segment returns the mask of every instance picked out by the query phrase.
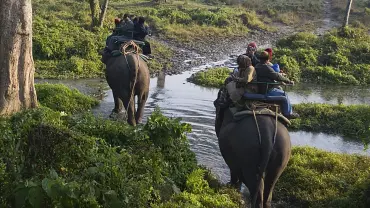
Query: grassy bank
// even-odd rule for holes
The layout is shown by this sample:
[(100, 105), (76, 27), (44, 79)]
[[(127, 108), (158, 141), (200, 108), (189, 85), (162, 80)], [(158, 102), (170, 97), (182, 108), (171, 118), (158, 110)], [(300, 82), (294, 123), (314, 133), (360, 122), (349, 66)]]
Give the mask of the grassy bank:
[(194, 153), (190, 150), (186, 135), (191, 129), (190, 125), (180, 123), (178, 119), (170, 119), (164, 116), (157, 110), (149, 118), (145, 125), (135, 128), (121, 123), (95, 117), (88, 113), (83, 113), (96, 103), (93, 99), (85, 96), (76, 91), (69, 90), (61, 85), (39, 84), (37, 88), (39, 95), (39, 101), (42, 107), (18, 113), (9, 118), (0, 118), (0, 129), (2, 133), (0, 139), (0, 207), (146, 207), (181, 207), (185, 206), (200, 207), (239, 207), (241, 200), (237, 192), (222, 186), (211, 188), (209, 182), (215, 181), (209, 172), (197, 166)]
[[(334, 30), (321, 37), (308, 33), (301, 33), (281, 39), (277, 43), (277, 48), (274, 49), (274, 58), (273, 63), (278, 63), (290, 79), (299, 82), (305, 82), (323, 84), (370, 85), (370, 36), (365, 29), (353, 28), (348, 28), (344, 30)], [(204, 86), (220, 87), (225, 79), (228, 75), (228, 70), (224, 68), (214, 68), (194, 74), (190, 80), (195, 83)]]
[[(349, 21), (350, 24), (361, 27), (368, 28), (370, 27), (370, 5), (369, 1), (365, 0), (356, 0), (358, 1), (353, 1)], [(343, 21), (344, 15), (345, 17), (346, 8), (348, 1), (346, 0), (332, 0), (332, 6), (334, 15), (333, 16), (338, 19), (338, 20)]]
[(283, 69), (287, 72), (289, 76), (297, 81), (319, 83), (358, 85), (370, 85), (370, 63), (369, 59), (370, 55), (370, 36), (365, 29), (353, 28), (347, 28), (343, 30), (334, 30), (324, 36), (320, 37), (307, 33), (301, 33), (282, 39), (277, 42), (277, 48), (275, 53), (274, 62), (280, 63)]
[(367, 207), (370, 205), (369, 199), (370, 195), (370, 161), (369, 157), (332, 153), (306, 147), (295, 147), (292, 151), (292, 156), (286, 168), (276, 185), (274, 199), (284, 201), (289, 203), (285, 207), (330, 207), (335, 208), (339, 207), (344, 208)]
[[(100, 60), (101, 56), (97, 53), (105, 46), (106, 37), (111, 34), (111, 30), (113, 27), (113, 20), (118, 11), (111, 9), (108, 10), (108, 14), (103, 28), (95, 28), (91, 31), (90, 24), (90, 12), (88, 2), (67, 0), (60, 1), (46, 0), (37, 0), (33, 2), (33, 55), (35, 60), (36, 78), (55, 78), (59, 79), (72, 78), (88, 78), (103, 77), (105, 65)], [(171, 67), (172, 50), (156, 41), (151, 41), (153, 50), (153, 54), (156, 58), (148, 63), (151, 74), (154, 74), (166, 67)]]
[[(61, 97), (73, 103), (81, 99), (90, 99), (75, 91), (68, 90), (60, 85), (40, 84), (36, 86), (40, 94), (49, 94), (45, 97), (40, 96), (39, 102), (43, 107), (18, 113), (9, 118), (0, 118), (0, 188), (0, 207), (9, 207), (148, 207), (162, 208), (177, 207), (205, 207), (209, 208), (220, 207), (241, 207), (242, 202), (239, 194), (235, 191), (219, 184), (209, 171), (197, 166), (194, 153), (190, 151), (186, 133), (191, 130), (190, 124), (180, 123), (178, 119), (171, 119), (164, 116), (157, 110), (149, 117), (147, 123), (136, 128), (117, 122), (99, 118), (87, 113), (75, 114), (90, 108), (84, 103), (62, 107), (58, 105)], [(279, 180), (275, 189), (274, 200), (284, 200), (288, 205), (314, 207), (368, 207), (370, 163), (369, 157), (329, 153), (311, 148), (294, 148), (287, 168)], [(60, 111), (77, 112), (73, 115), (60, 113)]]
[(347, 106), (343, 105), (319, 104), (297, 104), (293, 106), (294, 111), (300, 114), (300, 118), (292, 120), (291, 130), (302, 130), (314, 132), (323, 132), (337, 134), (347, 137), (355, 139), (360, 141), (364, 140), (368, 142), (370, 141), (370, 105), (351, 105)]
[[(173, 1), (158, 4), (151, 1), (110, 1), (107, 15), (103, 28), (90, 28), (90, 10), (88, 2), (68, 0), (57, 1), (53, 0), (34, 0), (33, 5), (33, 52), (36, 65), (36, 78), (89, 78), (103, 76), (104, 64), (101, 63), (98, 53), (104, 46), (106, 37), (112, 32), (114, 18), (125, 13), (145, 16), (155, 35), (165, 39), (172, 39), (182, 42), (189, 42), (209, 40), (218, 41), (218, 39), (244, 36), (250, 31), (261, 30), (274, 31), (273, 21), (302, 25), (301, 21), (297, 22), (298, 16), (304, 16), (310, 20), (322, 13), (322, 0), (308, 1), (299, 1), (295, 0), (285, 1), (250, 1), (242, 3), (231, 1)], [(150, 69), (153, 75), (165, 66), (171, 64), (171, 50), (153, 40), (153, 54), (156, 58), (149, 63)]]

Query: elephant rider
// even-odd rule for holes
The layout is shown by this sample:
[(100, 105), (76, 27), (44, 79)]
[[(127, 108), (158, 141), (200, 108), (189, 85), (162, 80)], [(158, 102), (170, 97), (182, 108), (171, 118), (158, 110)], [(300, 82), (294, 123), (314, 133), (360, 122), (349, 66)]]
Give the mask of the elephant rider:
[(257, 46), (255, 42), (252, 42), (248, 44), (247, 49), (245, 54), (242, 54), (247, 56), (251, 59), (252, 63), (252, 66), (255, 67), (256, 67), (256, 66), (259, 62), (259, 61), (255, 53), (257, 52)]
[(151, 48), (150, 44), (145, 38), (146, 36), (150, 34), (149, 28), (144, 24), (145, 22), (145, 18), (143, 17), (139, 17), (137, 24), (135, 24), (135, 30), (134, 39), (141, 41), (142, 41), (146, 44), (142, 47), (143, 53), (145, 55), (150, 55), (151, 53)]
[[(264, 51), (259, 55), (259, 57), (260, 63), (255, 67), (257, 75), (257, 81), (259, 82), (263, 82), (272, 83), (276, 81), (287, 83), (294, 84), (294, 81), (292, 81), (285, 77), (281, 74), (274, 71), (271, 66), (268, 65), (269, 56), (268, 52)], [(298, 113), (293, 113), (292, 108), (292, 106), (288, 97), (285, 92), (281, 89), (277, 88), (277, 85), (269, 85), (267, 91), (268, 92), (263, 92), (263, 94), (267, 93), (268, 96), (282, 96), (286, 98), (282, 101), (281, 108), (283, 115), (289, 119), (293, 119), (299, 117)], [(260, 85), (262, 91), (262, 89), (266, 89), (266, 86), (261, 87)]]
[(251, 59), (247, 56), (243, 55), (240, 55), (237, 59), (238, 68), (238, 72), (235, 74), (237, 75), (233, 74), (231, 76), (233, 82), (228, 83), (227, 86), (228, 91), (231, 99), (237, 106), (241, 106), (245, 104), (245, 100), (243, 99), (242, 99), (245, 92), (252, 93), (257, 93), (258, 91), (257, 86), (254, 84), (248, 84), (253, 81), (257, 81), (257, 75), (255, 69), (252, 65)]
[(133, 34), (132, 33), (134, 30), (134, 24), (129, 17), (129, 14), (124, 14), (119, 24), (119, 31), (120, 31), (122, 35), (127, 36), (131, 38), (133, 38)]

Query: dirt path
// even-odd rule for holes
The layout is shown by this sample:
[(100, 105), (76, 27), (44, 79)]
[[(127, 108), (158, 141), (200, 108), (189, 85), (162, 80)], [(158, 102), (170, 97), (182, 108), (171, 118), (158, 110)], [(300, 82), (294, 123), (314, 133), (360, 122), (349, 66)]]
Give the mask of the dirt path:
[[(201, 41), (186, 43), (179, 43), (175, 41), (161, 38), (154, 36), (152, 38), (169, 47), (174, 50), (173, 65), (172, 69), (166, 69), (165, 73), (169, 75), (183, 73), (181, 72), (189, 70), (194, 67), (211, 62), (226, 59), (229, 57), (244, 53), (249, 42), (253, 41), (257, 43), (258, 48), (264, 48), (273, 46), (276, 42), (279, 39), (293, 34), (299, 32), (300, 29), (274, 22), (272, 26), (278, 28), (278, 31), (274, 32), (260, 31), (250, 31), (245, 37), (241, 37), (222, 39), (215, 37), (210, 37)], [(332, 18), (332, 0), (324, 0), (323, 10), (324, 14), (322, 20), (322, 25), (312, 32), (316, 34), (321, 35), (332, 28), (340, 26), (339, 22)]]
[(335, 27), (339, 27), (340, 25), (340, 23), (338, 21), (333, 18), (332, 5), (332, 0), (324, 0), (324, 13), (323, 17), (322, 24), (315, 32), (316, 34), (321, 35), (322, 35), (327, 31)]

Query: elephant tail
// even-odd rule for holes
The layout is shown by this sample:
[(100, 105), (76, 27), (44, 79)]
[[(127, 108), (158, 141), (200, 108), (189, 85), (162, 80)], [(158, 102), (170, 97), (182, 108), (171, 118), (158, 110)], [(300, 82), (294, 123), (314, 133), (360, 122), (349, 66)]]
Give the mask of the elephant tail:
[[(126, 61), (128, 67), (131, 75), (132, 72), (131, 67), (129, 62), (127, 59), (129, 56), (131, 60), (132, 59), (133, 66), (135, 71), (134, 72), (130, 79), (131, 86), (130, 87), (130, 96), (128, 102), (127, 108), (129, 107), (130, 103), (131, 100), (134, 99), (135, 93), (135, 88), (138, 75), (138, 71), (140, 67), (140, 63), (139, 48), (133, 41), (129, 41), (131, 42), (124, 44), (121, 49)], [(127, 47), (128, 47), (131, 46), (134, 48), (134, 53), (127, 52), (125, 51)], [(136, 55), (136, 62), (134, 59), (135, 53)]]
[[(277, 112), (276, 112), (274, 129), (273, 138), (271, 134), (272, 133), (271, 131), (267, 131), (261, 132), (259, 127), (257, 118), (255, 113), (253, 110), (254, 114), (254, 120), (255, 120), (259, 138), (260, 146), (260, 162), (258, 167), (257, 168), (257, 176), (256, 191), (252, 199), (252, 207), (255, 207), (257, 201), (258, 193), (262, 180), (264, 180), (266, 168), (267, 168), (273, 148), (277, 134), (277, 130), (278, 116)], [(262, 141), (262, 138), (266, 138), (264, 139)]]

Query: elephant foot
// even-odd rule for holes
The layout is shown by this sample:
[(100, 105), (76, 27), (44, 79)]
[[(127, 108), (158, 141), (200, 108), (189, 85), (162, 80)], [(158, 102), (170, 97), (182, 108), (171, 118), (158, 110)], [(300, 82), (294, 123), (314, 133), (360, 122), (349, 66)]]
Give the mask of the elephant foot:
[(230, 181), (231, 182), (229, 182), (226, 184), (238, 190), (239, 192), (241, 189), (241, 187), (242, 183), (240, 182), (234, 183)]
[(127, 115), (126, 111), (123, 110), (123, 111), (118, 112), (118, 113), (113, 110), (109, 117), (110, 118), (113, 120), (118, 121), (126, 122), (127, 120)]

